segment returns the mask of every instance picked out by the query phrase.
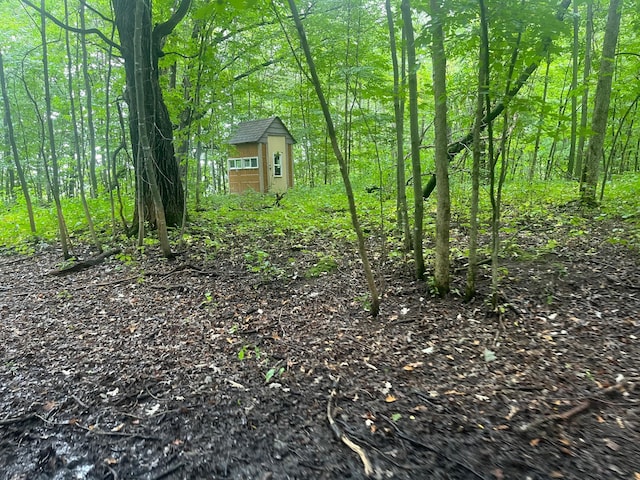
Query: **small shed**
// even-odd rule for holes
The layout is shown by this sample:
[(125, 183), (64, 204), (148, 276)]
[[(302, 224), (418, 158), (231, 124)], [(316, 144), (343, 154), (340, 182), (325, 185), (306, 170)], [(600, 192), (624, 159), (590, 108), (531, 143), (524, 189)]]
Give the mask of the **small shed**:
[(235, 133), (228, 143), (232, 146), (228, 161), (229, 189), (231, 193), (241, 193), (248, 190), (264, 193), (273, 192), (281, 193), (293, 186), (293, 163), (292, 146), (295, 140), (279, 117), (275, 116), (270, 118), (243, 122), (238, 125)]

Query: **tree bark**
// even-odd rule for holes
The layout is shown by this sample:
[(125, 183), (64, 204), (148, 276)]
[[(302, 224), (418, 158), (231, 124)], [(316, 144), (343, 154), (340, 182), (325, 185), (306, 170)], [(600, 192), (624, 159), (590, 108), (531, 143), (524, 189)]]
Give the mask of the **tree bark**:
[[(102, 252), (102, 246), (96, 234), (93, 221), (86, 198), (85, 187), (84, 167), (82, 163), (81, 143), (76, 112), (75, 94), (73, 86), (73, 69), (69, 31), (65, 29), (65, 46), (67, 57), (67, 83), (69, 94), (71, 120), (73, 131), (74, 145), (74, 149), (78, 182), (78, 189), (89, 232), (93, 242), (99, 252)], [(68, 0), (64, 0), (65, 18), (67, 22), (69, 17)], [(90, 142), (95, 152), (95, 135), (92, 143)], [(86, 73), (86, 57), (83, 56), (85, 63), (84, 68)], [(83, 50), (86, 55), (86, 45)], [(89, 128), (93, 128), (92, 121)], [(89, 99), (91, 93), (87, 92)], [(91, 104), (88, 99), (88, 106)], [(85, 89), (88, 85), (85, 83)], [(88, 80), (86, 77), (85, 82)], [(83, 38), (83, 44), (85, 43)]]
[[(52, 167), (52, 175), (48, 177), (52, 194), (56, 208), (59, 235), (63, 257), (65, 259), (70, 258), (69, 247), (69, 239), (60, 199), (59, 184), (59, 173), (54, 133), (52, 109), (48, 65), (48, 54), (45, 15), (44, 13), (44, 0), (41, 0), (40, 9), (41, 7), (40, 23), (43, 52), (42, 63), (43, 61), (43, 76), (45, 93), (46, 113), (46, 122), (49, 146), (49, 155), (51, 159)], [(45, 170), (48, 171), (48, 167), (45, 159)]]
[(432, 46), (433, 84), (435, 107), (435, 119), (434, 123), (435, 135), (435, 155), (436, 177), (438, 186), (437, 199), (435, 254), (434, 285), (440, 296), (446, 295), (450, 289), (450, 248), (449, 244), (450, 216), (450, 198), (448, 168), (449, 159), (447, 150), (448, 142), (447, 112), (446, 71), (446, 56), (444, 46), (444, 36), (440, 0), (430, 0), (432, 23), (431, 29), (432, 37)]
[(612, 84), (614, 65), (614, 59), (620, 25), (622, 4), (624, 0), (611, 0), (609, 6), (599, 73), (594, 102), (594, 109), (591, 126), (592, 132), (585, 161), (580, 189), (581, 197), (581, 203), (588, 205), (596, 205), (596, 192), (599, 170), (599, 166), (604, 154), (603, 146), (606, 131)]
[(148, 187), (153, 203), (154, 215), (162, 252), (165, 257), (172, 256), (168, 238), (164, 208), (154, 165), (158, 163), (154, 157), (154, 153), (151, 147), (148, 129), (148, 125), (145, 101), (146, 97), (146, 85), (143, 77), (145, 69), (143, 63), (147, 58), (143, 52), (144, 39), (148, 32), (143, 29), (144, 8), (143, 3), (138, 3), (134, 15), (134, 50), (136, 94), (135, 99), (138, 123), (139, 146), (138, 153), (138, 168), (142, 168), (149, 182)]
[(424, 208), (422, 194), (421, 167), (420, 150), (421, 138), (419, 130), (418, 105), (417, 82), (417, 68), (414, 33), (412, 20), (410, 0), (403, 0), (401, 6), (404, 34), (406, 42), (408, 71), (409, 105), (410, 132), (414, 201), (414, 221), (413, 232), (415, 275), (417, 280), (423, 280), (425, 269), (423, 247), (423, 216)]
[(584, 147), (586, 136), (586, 130), (588, 119), (589, 79), (591, 72), (591, 54), (593, 31), (593, 0), (587, 0), (587, 13), (585, 39), (585, 48), (583, 74), (583, 92), (581, 101), (580, 124), (580, 131), (577, 148), (575, 165), (573, 174), (577, 177), (581, 175), (584, 157)]
[[(481, 132), (484, 115), (485, 97), (488, 93), (488, 39), (486, 34), (487, 30), (485, 23), (486, 15), (481, 13), (481, 29), (478, 68), (478, 84), (475, 115), (472, 133), (473, 137), (472, 154), (473, 154), (471, 179), (472, 183), (470, 214), (469, 255), (469, 265), (466, 284), (465, 299), (470, 300), (476, 293), (476, 284), (478, 268), (477, 252), (478, 242), (478, 222), (480, 179), (480, 167), (482, 151)], [(481, 11), (485, 9), (483, 0), (479, 0), (479, 7)]]
[(333, 150), (339, 165), (348, 202), (351, 220), (357, 239), (358, 249), (368, 287), (371, 297), (371, 314), (375, 317), (379, 314), (380, 298), (366, 250), (364, 235), (358, 218), (354, 196), (346, 162), (339, 146), (335, 129), (327, 101), (326, 101), (311, 53), (304, 29), (294, 0), (288, 0), (289, 5), (307, 63), (310, 76), (320, 104)]
[[(96, 170), (97, 165), (96, 138), (93, 111), (92, 88), (89, 72), (89, 64), (86, 38), (86, 34), (82, 33), (80, 36), (83, 66), (82, 64), (84, 86), (86, 103), (87, 125), (87, 131), (89, 142), (89, 170), (90, 192), (91, 198), (96, 198), (98, 193), (98, 186)], [(80, 28), (85, 31), (85, 0), (82, 0), (79, 10), (80, 16)], [(68, 36), (68, 29), (66, 33)]]
[(579, 18), (577, 1), (573, 4), (573, 32), (572, 55), (572, 72), (571, 95), (571, 128), (570, 149), (567, 167), (566, 175), (568, 179), (572, 178), (575, 167), (575, 163), (577, 140), (578, 114), (577, 109), (577, 95), (578, 67), (579, 45)]
[[(138, 111), (135, 100), (139, 80), (144, 83), (144, 106), (148, 114), (144, 120), (150, 148), (155, 162), (153, 166), (168, 226), (179, 226), (182, 219), (184, 203), (184, 192), (173, 142), (173, 129), (159, 83), (158, 59), (163, 55), (162, 43), (187, 13), (192, 0), (182, 0), (174, 15), (166, 22), (152, 26), (152, 17), (149, 2), (144, 0), (112, 0), (116, 26), (119, 34), (126, 75), (127, 101), (129, 108), (129, 129), (133, 147), (134, 164), (138, 165), (137, 158), (140, 142)], [(147, 170), (138, 168), (135, 174), (143, 180), (138, 183), (142, 187), (143, 212), (139, 212), (141, 207), (137, 205), (134, 215), (134, 229), (138, 224), (138, 220), (141, 216), (155, 228), (158, 220)], [(143, 36), (141, 50), (144, 57), (140, 63), (142, 70), (137, 76), (134, 49), (135, 27), (134, 21), (136, 8), (141, 8), (142, 29), (152, 34)]]
[(403, 244), (405, 251), (409, 251), (412, 243), (409, 224), (406, 191), (406, 181), (404, 151), (404, 101), (401, 92), (402, 83), (404, 79), (401, 78), (397, 55), (397, 46), (395, 36), (395, 29), (390, 0), (386, 0), (385, 5), (389, 32), (391, 59), (392, 60), (394, 85), (394, 107), (396, 138), (396, 172), (397, 194), (396, 206), (397, 210), (397, 229), (403, 233)]

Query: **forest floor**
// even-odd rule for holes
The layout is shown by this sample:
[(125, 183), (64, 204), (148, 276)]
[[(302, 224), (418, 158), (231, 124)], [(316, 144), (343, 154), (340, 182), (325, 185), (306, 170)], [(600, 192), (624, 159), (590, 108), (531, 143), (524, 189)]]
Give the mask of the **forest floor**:
[[(371, 319), (366, 310), (366, 288), (353, 247), (335, 239), (317, 238), (315, 243), (263, 236), (262, 250), (247, 252), (240, 237), (215, 251), (197, 242), (172, 262), (153, 252), (116, 255), (85, 271), (54, 276), (61, 254), (51, 247), (29, 256), (9, 254), (0, 257), (0, 479), (310, 479), (374, 478), (383, 479), (640, 479), (640, 263), (638, 254), (623, 243), (608, 241), (617, 224), (591, 221), (579, 232), (568, 225), (522, 224), (505, 244), (498, 315), (488, 306), (489, 269), (482, 268), (477, 300), (466, 303), (455, 292), (464, 290), (464, 261), (454, 263), (454, 294), (442, 300), (431, 295), (426, 284), (411, 280), (411, 269), (398, 258), (381, 266), (384, 296), (380, 316)], [(345, 441), (337, 438), (329, 419)]]

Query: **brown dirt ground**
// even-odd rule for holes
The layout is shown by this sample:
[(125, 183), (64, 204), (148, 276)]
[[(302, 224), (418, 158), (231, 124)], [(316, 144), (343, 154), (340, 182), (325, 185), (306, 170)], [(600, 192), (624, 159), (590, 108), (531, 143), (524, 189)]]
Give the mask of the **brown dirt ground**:
[[(362, 307), (366, 292), (353, 248), (331, 241), (302, 246), (286, 241), (265, 243), (270, 263), (253, 273), (240, 249), (211, 253), (196, 245), (173, 261), (160, 260), (154, 252), (131, 263), (113, 257), (88, 270), (63, 276), (49, 276), (60, 256), (50, 248), (30, 257), (0, 256), (0, 479), (316, 479), (366, 478), (360, 455), (335, 437), (328, 420), (328, 410), (338, 430), (362, 448), (371, 464), (373, 479), (640, 479), (640, 272), (637, 254), (604, 240), (607, 228), (601, 227), (539, 255), (543, 234), (525, 228), (518, 232), (519, 243), (529, 246), (534, 255), (511, 254), (503, 260), (502, 315), (492, 314), (486, 303), (488, 271), (483, 269), (478, 299), (465, 304), (457, 294), (440, 300), (410, 278), (410, 268), (388, 263), (382, 267), (385, 286), (381, 315), (373, 320)], [(320, 249), (337, 260), (337, 270), (311, 278), (305, 276)], [(463, 291), (465, 270), (456, 262), (454, 286)]]

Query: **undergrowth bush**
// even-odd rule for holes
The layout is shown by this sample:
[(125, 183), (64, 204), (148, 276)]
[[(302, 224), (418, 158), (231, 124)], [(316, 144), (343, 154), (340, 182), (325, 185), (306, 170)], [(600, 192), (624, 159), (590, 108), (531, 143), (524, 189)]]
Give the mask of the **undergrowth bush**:
[[(189, 224), (183, 239), (187, 245), (200, 243), (217, 251), (240, 237), (250, 250), (260, 251), (268, 241), (279, 240), (301, 245), (317, 243), (321, 240), (353, 242), (355, 237), (342, 184), (313, 187), (298, 186), (289, 190), (277, 206), (273, 195), (264, 195), (253, 192), (240, 195), (216, 195), (203, 198), (200, 211), (190, 208)], [(578, 184), (565, 181), (530, 182), (523, 180), (507, 182), (504, 187), (502, 213), (503, 232), (508, 235), (525, 225), (542, 223), (569, 227), (572, 236), (585, 235), (584, 224), (588, 219), (622, 221), (622, 232), (611, 232), (612, 240), (622, 240), (640, 249), (640, 173), (614, 177), (607, 182), (602, 206), (587, 212), (578, 204)], [(25, 253), (42, 244), (55, 242), (57, 237), (56, 211), (53, 205), (34, 205), (37, 233), (31, 235), (25, 204), (19, 200), (5, 205), (0, 214), (0, 246)], [(356, 181), (353, 186), (363, 231), (373, 239), (384, 239), (392, 250), (400, 248), (400, 242), (395, 232), (396, 204), (394, 191), (386, 188), (370, 190), (364, 181)], [(465, 172), (453, 172), (451, 178), (453, 228), (468, 228), (470, 182)], [(64, 199), (63, 208), (68, 228), (74, 242), (88, 242), (86, 221), (79, 198)], [(88, 201), (96, 228), (103, 241), (114, 238), (109, 200), (105, 195)], [(482, 184), (480, 199), (480, 215), (481, 233), (486, 233), (491, 213), (488, 186)], [(436, 201), (433, 194), (425, 203), (425, 235), (428, 247), (434, 230)], [(131, 218), (133, 207), (128, 204), (125, 212), (126, 218)], [(179, 231), (173, 230), (173, 238), (177, 242)], [(411, 194), (409, 186), (408, 197), (411, 206)]]

